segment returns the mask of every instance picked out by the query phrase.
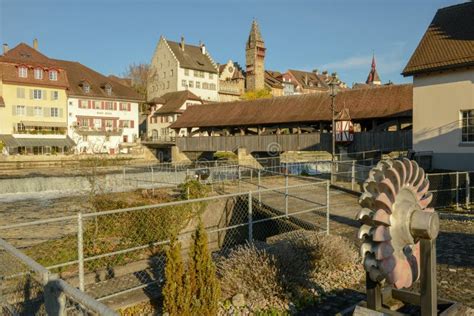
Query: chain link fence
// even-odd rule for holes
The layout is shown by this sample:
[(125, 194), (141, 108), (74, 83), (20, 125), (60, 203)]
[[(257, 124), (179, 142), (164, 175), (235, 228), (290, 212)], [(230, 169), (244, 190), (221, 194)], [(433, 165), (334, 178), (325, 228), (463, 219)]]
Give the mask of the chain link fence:
[(63, 280), (57, 279), (56, 275), (52, 274), (44, 267), (4, 240), (0, 238), (0, 278), (1, 282), (0, 293), (0, 310), (2, 315), (117, 315), (115, 312), (86, 294), (78, 290)]
[(227, 254), (233, 247), (258, 240), (264, 242), (270, 237), (297, 230), (311, 230), (329, 234), (329, 185), (327, 181), (302, 180), (295, 176), (279, 174), (271, 171), (261, 171), (246, 167), (233, 167), (227, 172), (237, 178), (237, 182), (228, 183), (225, 189), (233, 188), (233, 193), (188, 200), (181, 200), (154, 205), (99, 212), (86, 213), (26, 223), (21, 223), (0, 227), (0, 236), (17, 246), (62, 279), (100, 301), (138, 289), (144, 289), (151, 295), (159, 296), (164, 279), (165, 250), (171, 236), (179, 232), (178, 237), (182, 244), (183, 253), (187, 253), (200, 216), (208, 233), (209, 247), (215, 256)]

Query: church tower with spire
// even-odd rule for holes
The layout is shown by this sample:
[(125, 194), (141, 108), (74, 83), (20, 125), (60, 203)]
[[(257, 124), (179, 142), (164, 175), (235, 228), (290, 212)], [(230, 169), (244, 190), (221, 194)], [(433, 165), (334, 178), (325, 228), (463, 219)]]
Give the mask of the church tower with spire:
[(366, 84), (377, 85), (381, 85), (381, 81), (376, 69), (376, 66), (375, 55), (373, 54), (371, 69), (368, 75), (366, 82)]
[(250, 32), (246, 46), (246, 89), (247, 91), (264, 89), (265, 85), (264, 79), (265, 71), (264, 64), (265, 52), (265, 48), (263, 39), (260, 32), (259, 27), (255, 19), (253, 21)]

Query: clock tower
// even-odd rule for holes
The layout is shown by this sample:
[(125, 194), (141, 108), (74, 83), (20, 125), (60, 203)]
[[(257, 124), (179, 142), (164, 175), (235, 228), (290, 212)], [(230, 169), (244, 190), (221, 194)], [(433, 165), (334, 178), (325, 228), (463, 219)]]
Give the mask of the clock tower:
[(264, 79), (265, 67), (264, 69), (265, 48), (263, 39), (260, 32), (259, 27), (255, 19), (252, 24), (250, 32), (246, 46), (246, 91), (259, 90), (264, 89), (265, 84)]

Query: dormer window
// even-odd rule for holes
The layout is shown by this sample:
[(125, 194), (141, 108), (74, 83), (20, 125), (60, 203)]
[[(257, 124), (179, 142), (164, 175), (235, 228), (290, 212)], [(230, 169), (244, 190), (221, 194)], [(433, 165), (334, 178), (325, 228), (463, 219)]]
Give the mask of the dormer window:
[(108, 96), (110, 96), (112, 93), (112, 86), (110, 84), (106, 84), (105, 86), (105, 90)]
[(35, 68), (34, 71), (34, 78), (37, 79), (43, 79), (43, 70), (40, 68)]
[(89, 93), (90, 91), (90, 85), (87, 83), (83, 83), (83, 89), (85, 93)]
[(58, 72), (55, 70), (50, 70), (49, 73), (49, 80), (53, 81), (57, 81), (58, 76)]
[(27, 78), (28, 72), (27, 67), (22, 66), (18, 68), (19, 72), (19, 77), (23, 78)]

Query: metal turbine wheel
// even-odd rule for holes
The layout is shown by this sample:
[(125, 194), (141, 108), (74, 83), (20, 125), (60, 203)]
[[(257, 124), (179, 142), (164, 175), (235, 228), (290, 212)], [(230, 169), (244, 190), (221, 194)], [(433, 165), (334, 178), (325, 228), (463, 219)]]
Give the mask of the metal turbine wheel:
[(359, 200), (362, 210), (358, 213), (357, 218), (363, 225), (359, 228), (358, 237), (364, 241), (361, 247), (361, 254), (364, 266), (371, 280), (378, 282), (386, 281), (397, 289), (410, 287), (420, 276), (420, 238), (433, 239), (437, 237), (439, 226), (439, 218), (432, 208), (427, 208), (432, 199), (432, 194), (428, 193), (429, 183), (422, 168), (414, 161), (405, 159), (380, 161), (377, 166), (370, 170), (368, 179), (363, 184), (364, 191)]

